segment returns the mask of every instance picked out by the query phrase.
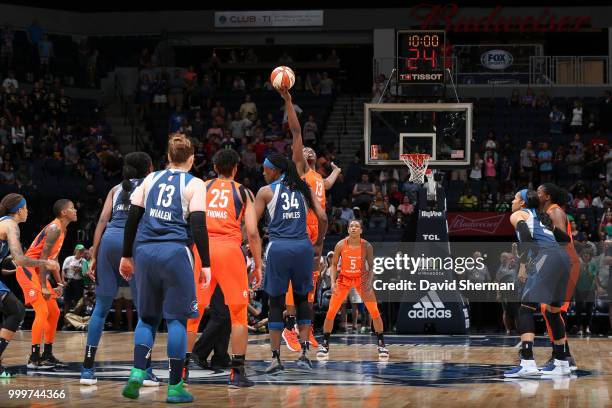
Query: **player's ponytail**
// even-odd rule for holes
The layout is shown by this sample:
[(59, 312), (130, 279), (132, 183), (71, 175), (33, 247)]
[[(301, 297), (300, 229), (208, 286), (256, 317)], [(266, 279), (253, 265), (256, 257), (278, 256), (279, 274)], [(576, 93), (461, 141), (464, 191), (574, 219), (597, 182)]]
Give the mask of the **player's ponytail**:
[(266, 158), (269, 161), (285, 175), (282, 183), (286, 185), (291, 191), (299, 191), (303, 196), (309, 208), (313, 208), (311, 192), (310, 188), (306, 182), (300, 178), (294, 162), (289, 160), (279, 153), (273, 153)]
[(14, 193), (10, 193), (5, 196), (0, 202), (0, 218), (8, 214), (14, 213), (18, 210), (22, 207), (21, 202), (24, 201), (25, 203), (25, 199), (22, 195)]
[(142, 179), (149, 173), (152, 167), (152, 159), (146, 152), (132, 152), (125, 156), (125, 160), (123, 168), (123, 180), (121, 184), (122, 190), (122, 195), (121, 200), (125, 203), (129, 201), (129, 198), (133, 188), (131, 180), (134, 179)]

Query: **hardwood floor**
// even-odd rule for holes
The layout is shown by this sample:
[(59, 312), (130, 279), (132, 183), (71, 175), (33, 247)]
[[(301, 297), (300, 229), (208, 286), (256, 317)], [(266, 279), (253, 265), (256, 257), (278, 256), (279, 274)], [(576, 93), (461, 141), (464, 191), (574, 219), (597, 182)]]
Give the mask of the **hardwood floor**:
[[(283, 348), (282, 354), (287, 370), (279, 376), (270, 377), (263, 374), (270, 354), (265, 335), (251, 338), (247, 356), (249, 376), (257, 383), (254, 388), (230, 391), (226, 385), (228, 371), (192, 369), (190, 390), (197, 400), (192, 406), (241, 407), (392, 407), (415, 406), (421, 407), (464, 406), (503, 407), (507, 406), (584, 407), (612, 406), (612, 338), (569, 339), (580, 369), (571, 377), (553, 380), (504, 380), (501, 373), (516, 362), (518, 337), (499, 336), (386, 336), (391, 358), (386, 362), (379, 362), (373, 337), (369, 336), (333, 335), (329, 361), (316, 361), (315, 351), (310, 352), (314, 367), (313, 372), (304, 372), (296, 368), (294, 362), (298, 355)], [(133, 333), (105, 332), (96, 357), (98, 384), (92, 387), (79, 385), (78, 379), (86, 338), (85, 332), (58, 332), (53, 354), (68, 364), (68, 369), (52, 372), (29, 372), (24, 368), (30, 348), (30, 332), (19, 332), (4, 354), (3, 364), (21, 372), (16, 378), (0, 381), (0, 407), (59, 407), (70, 406), (115, 407), (146, 405), (163, 406), (167, 387), (142, 388), (141, 398), (137, 402), (124, 399), (119, 393), (131, 367)], [(167, 378), (165, 334), (159, 334), (153, 353), (155, 373), (162, 378)], [(544, 338), (537, 338), (535, 352), (538, 363), (543, 364), (551, 353)], [(49, 399), (34, 395), (35, 390), (64, 390), (65, 398)], [(34, 390), (30, 398), (10, 398), (17, 390)]]

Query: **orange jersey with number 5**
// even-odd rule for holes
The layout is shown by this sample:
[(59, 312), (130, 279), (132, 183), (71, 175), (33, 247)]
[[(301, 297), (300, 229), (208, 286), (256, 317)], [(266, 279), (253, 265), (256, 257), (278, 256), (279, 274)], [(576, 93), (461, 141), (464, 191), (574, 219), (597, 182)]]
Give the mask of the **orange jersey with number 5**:
[(244, 204), (241, 199), (240, 191), (241, 185), (235, 181), (225, 180), (217, 178), (210, 181), (206, 184), (206, 222), (209, 238), (225, 238), (233, 240), (240, 244), (242, 241), (241, 221), (244, 214)]
[[(303, 177), (303, 180), (308, 184), (318, 200), (323, 210), (325, 210), (326, 198), (325, 194), (324, 181), (321, 175), (314, 170), (310, 169)], [(318, 223), (316, 215), (312, 209), (309, 209), (307, 216), (307, 224), (312, 225), (318, 225)]]
[(348, 238), (346, 238), (343, 245), (340, 256), (341, 262), (341, 268), (340, 275), (355, 277), (361, 276), (364, 271), (364, 264), (365, 242), (362, 238), (360, 241), (360, 245), (357, 247), (351, 247), (348, 242)]

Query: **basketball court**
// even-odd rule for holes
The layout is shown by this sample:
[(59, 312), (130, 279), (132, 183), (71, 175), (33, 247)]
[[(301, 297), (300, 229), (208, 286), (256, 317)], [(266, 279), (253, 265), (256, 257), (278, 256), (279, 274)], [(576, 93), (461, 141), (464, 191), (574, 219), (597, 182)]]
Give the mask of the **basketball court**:
[[(332, 337), (329, 361), (313, 361), (314, 371), (305, 372), (296, 368), (293, 362), (300, 353), (281, 352), (287, 369), (282, 375), (270, 377), (263, 373), (269, 358), (269, 346), (266, 335), (251, 336), (249, 343), (247, 372), (257, 385), (251, 389), (229, 390), (226, 384), (229, 370), (203, 370), (193, 367), (190, 371), (191, 383), (189, 388), (196, 398), (195, 406), (218, 406), (241, 407), (264, 406), (307, 407), (334, 407), (357, 406), (362, 407), (435, 406), (445, 405), (494, 407), (521, 404), (552, 406), (609, 406), (612, 392), (612, 346), (607, 338), (569, 339), (580, 369), (571, 376), (551, 380), (537, 379), (503, 379), (502, 372), (516, 363), (518, 337), (503, 336), (388, 335), (387, 340), (390, 356), (389, 361), (379, 362), (373, 335), (338, 335)], [(87, 333), (59, 332), (56, 355), (68, 364), (67, 369), (44, 372), (28, 372), (25, 367), (25, 357), (29, 351), (30, 332), (19, 332), (2, 362), (20, 370), (20, 376), (0, 382), (3, 407), (35, 406), (40, 407), (81, 406), (115, 407), (165, 404), (166, 387), (143, 388), (139, 401), (128, 401), (120, 395), (121, 388), (128, 377), (132, 362), (133, 333), (105, 333), (98, 354), (97, 372), (98, 382), (96, 386), (79, 386), (80, 367)], [(153, 354), (155, 373), (165, 381), (168, 377), (164, 334), (159, 334)], [(16, 398), (20, 390), (65, 391), (64, 399), (31, 398), (26, 400)], [(539, 336), (536, 340), (536, 358), (543, 364), (550, 354), (547, 339)]]

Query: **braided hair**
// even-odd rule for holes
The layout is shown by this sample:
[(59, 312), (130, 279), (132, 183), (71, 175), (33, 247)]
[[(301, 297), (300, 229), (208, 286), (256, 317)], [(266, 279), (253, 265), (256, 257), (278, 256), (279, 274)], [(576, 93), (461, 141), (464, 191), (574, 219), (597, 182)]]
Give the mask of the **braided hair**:
[(303, 180), (299, 176), (294, 162), (289, 160), (279, 153), (273, 153), (266, 158), (285, 175), (282, 183), (287, 186), (290, 190), (300, 192), (304, 198), (309, 208), (313, 208), (313, 204), (311, 192), (309, 185)]
[(121, 184), (122, 190), (121, 201), (128, 204), (133, 187), (130, 179), (140, 179), (146, 177), (152, 165), (152, 159), (146, 152), (133, 152), (126, 155), (123, 170), (123, 180)]

